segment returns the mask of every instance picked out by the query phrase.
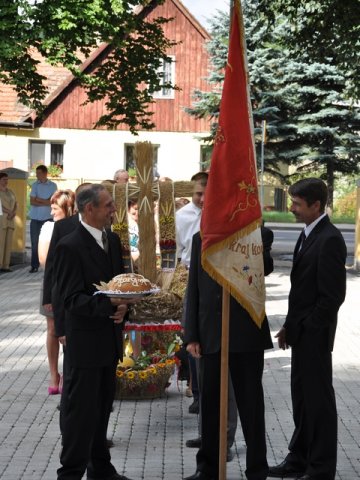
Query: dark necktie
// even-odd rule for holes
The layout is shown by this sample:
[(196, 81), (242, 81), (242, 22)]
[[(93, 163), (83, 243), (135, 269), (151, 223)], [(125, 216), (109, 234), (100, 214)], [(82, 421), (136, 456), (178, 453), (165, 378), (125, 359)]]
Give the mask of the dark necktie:
[(297, 251), (296, 252), (295, 256), (297, 256), (300, 251), (303, 247), (307, 237), (306, 238), (305, 232), (306, 231), (302, 230), (297, 243), (298, 247)]
[(307, 238), (305, 234), (305, 232), (303, 229), (300, 235), (300, 249), (301, 249), (305, 242)]
[(108, 253), (109, 248), (108, 239), (107, 235), (105, 231), (103, 231), (102, 234), (102, 238), (103, 246), (105, 253)]

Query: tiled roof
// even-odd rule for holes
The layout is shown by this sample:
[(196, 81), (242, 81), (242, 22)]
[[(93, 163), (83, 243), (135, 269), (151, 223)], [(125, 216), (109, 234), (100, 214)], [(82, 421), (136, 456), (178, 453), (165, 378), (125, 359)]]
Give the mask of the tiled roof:
[[(27, 120), (30, 116), (32, 112), (29, 108), (19, 102), (15, 90), (10, 85), (6, 85), (0, 82), (0, 122), (21, 122)], [(48, 89), (48, 98), (54, 93), (67, 78), (72, 77), (71, 73), (65, 68), (60, 66), (55, 67), (48, 64), (38, 51), (33, 50), (32, 57), (39, 61), (38, 68), (38, 72), (47, 78), (44, 82)]]
[[(66, 68), (59, 66), (54, 67), (47, 63), (37, 50), (33, 49), (32, 58), (39, 60), (38, 68), (38, 72), (47, 78), (44, 83), (48, 88), (48, 94), (43, 103), (48, 106), (73, 79), (72, 74)], [(16, 123), (28, 121), (31, 122), (31, 118), (36, 118), (35, 112), (18, 101), (16, 92), (13, 88), (0, 82), (0, 126), (2, 122)], [(207, 32), (183, 4), (178, 0), (171, 0), (191, 22), (195, 28), (201, 32), (204, 37), (210, 37)], [(104, 49), (107, 45), (103, 44), (90, 55), (82, 65), (82, 69), (86, 69)], [(139, 15), (143, 8), (139, 8), (136, 12)]]

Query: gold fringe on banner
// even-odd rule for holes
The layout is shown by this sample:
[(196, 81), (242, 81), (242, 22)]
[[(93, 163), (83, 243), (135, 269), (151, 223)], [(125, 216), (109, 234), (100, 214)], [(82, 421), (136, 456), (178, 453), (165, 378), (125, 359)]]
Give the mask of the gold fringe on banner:
[[(203, 268), (206, 268), (207, 273), (218, 283), (230, 293), (249, 313), (251, 317), (258, 327), (260, 328), (265, 317), (265, 307), (260, 313), (255, 310), (251, 302), (248, 301), (239, 291), (235, 289), (229, 281), (215, 269), (210, 262), (209, 257), (214, 254), (228, 247), (233, 242), (248, 235), (261, 226), (263, 220), (260, 218), (235, 233), (224, 240), (213, 245), (203, 252), (201, 258)], [(265, 292), (262, 293), (265, 297)]]

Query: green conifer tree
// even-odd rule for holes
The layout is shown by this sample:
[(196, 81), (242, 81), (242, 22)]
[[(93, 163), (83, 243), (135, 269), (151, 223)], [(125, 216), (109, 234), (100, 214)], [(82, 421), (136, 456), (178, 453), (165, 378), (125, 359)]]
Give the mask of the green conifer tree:
[[(358, 160), (360, 145), (360, 119), (359, 108), (352, 104), (346, 99), (347, 87), (347, 78), (331, 57), (324, 57), (323, 63), (313, 62), (306, 51), (296, 52), (296, 57), (291, 50), (285, 47), (292, 34), (291, 24), (279, 15), (274, 24), (269, 24), (268, 19), (260, 12), (258, 0), (246, 0), (243, 5), (252, 106), (255, 129), (255, 141), (258, 161), (260, 157), (261, 134), (261, 124), (264, 119), (267, 123), (267, 139), (264, 162), (265, 170), (279, 175), (281, 162), (297, 167), (297, 175), (315, 173), (321, 175), (328, 183), (330, 194), (330, 206), (332, 206), (335, 174), (352, 173), (359, 171)], [(187, 109), (188, 113), (200, 117), (210, 117), (213, 121), (212, 130), (209, 141), (213, 138), (221, 99), (220, 89), (226, 63), (229, 21), (228, 12), (217, 14), (210, 23), (211, 27), (212, 40), (209, 44), (209, 51), (213, 69), (209, 77), (209, 82), (213, 87), (213, 91), (209, 93), (195, 91), (195, 101), (192, 107)]]

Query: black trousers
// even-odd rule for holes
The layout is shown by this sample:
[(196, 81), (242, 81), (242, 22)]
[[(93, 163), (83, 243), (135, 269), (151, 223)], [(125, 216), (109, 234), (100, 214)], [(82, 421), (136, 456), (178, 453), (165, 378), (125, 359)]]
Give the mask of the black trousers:
[(289, 445), (290, 452), (286, 458), (290, 462), (299, 466), (311, 476), (320, 480), (334, 480), (336, 473), (337, 451), (337, 414), (335, 394), (332, 383), (332, 353), (320, 348), (314, 333), (302, 336), (298, 344), (292, 348), (291, 375), (291, 391), (295, 429)]
[[(246, 457), (246, 475), (249, 480), (265, 480), (268, 472), (268, 466), (266, 458), (266, 445), (264, 411), (264, 400), (262, 382), (262, 377), (264, 362), (264, 351), (256, 352), (229, 353), (229, 367), (242, 428), (247, 448)], [(201, 427), (202, 435), (202, 444), (196, 458), (197, 462), (197, 470), (201, 471), (214, 479), (218, 479), (219, 461), (219, 423), (220, 401), (220, 353), (206, 354), (200, 358), (200, 371), (202, 390), (201, 395), (202, 423)]]
[(91, 476), (95, 478), (101, 478), (109, 476), (117, 472), (110, 461), (110, 455), (106, 439), (108, 423), (115, 392), (115, 381), (116, 361), (113, 365), (95, 368), (75, 368), (68, 365), (64, 377), (61, 411), (61, 422), (63, 445), (60, 458), (62, 466), (58, 470), (58, 479), (80, 480), (86, 471)]

